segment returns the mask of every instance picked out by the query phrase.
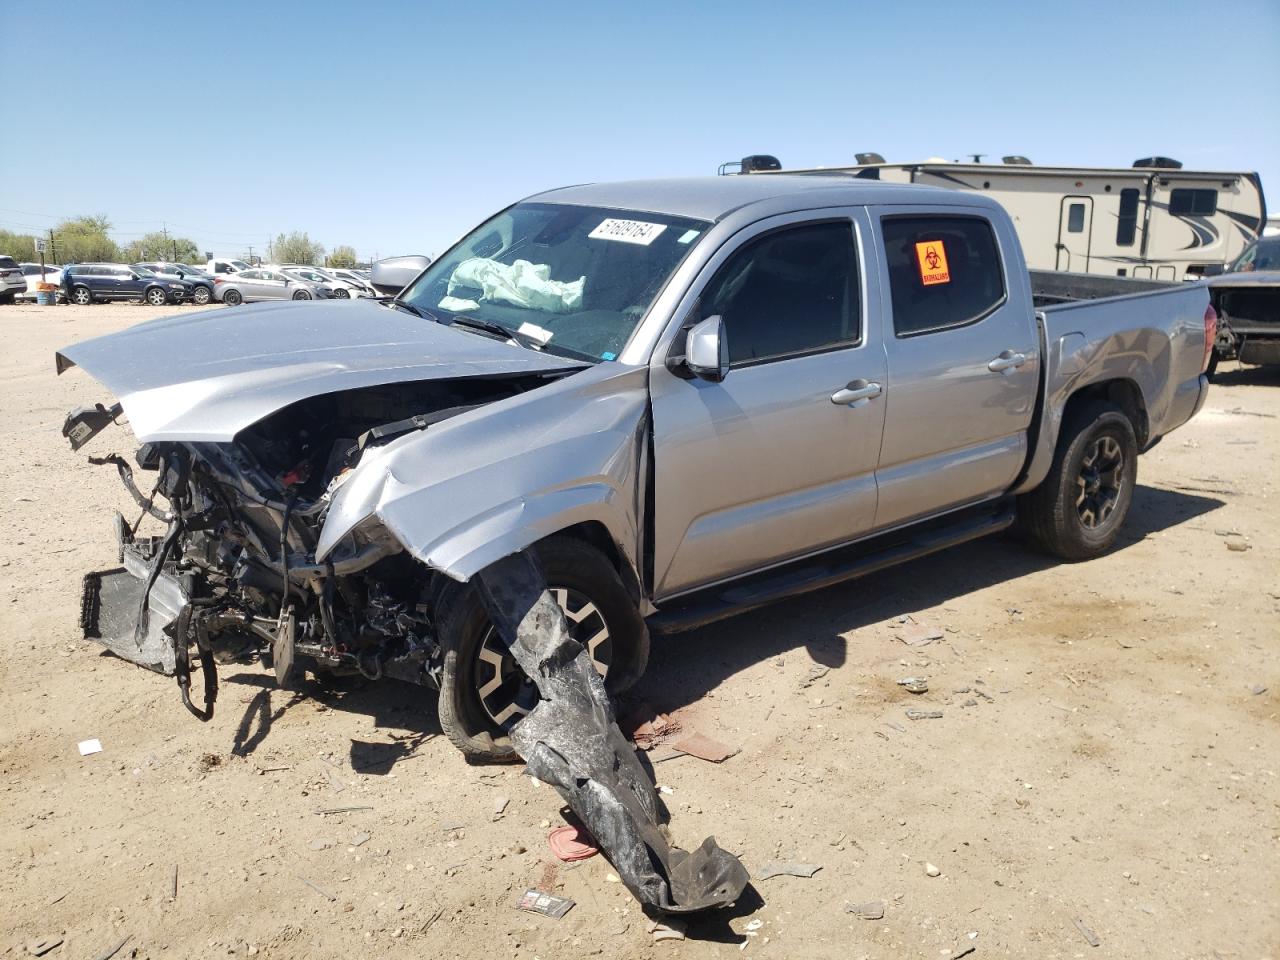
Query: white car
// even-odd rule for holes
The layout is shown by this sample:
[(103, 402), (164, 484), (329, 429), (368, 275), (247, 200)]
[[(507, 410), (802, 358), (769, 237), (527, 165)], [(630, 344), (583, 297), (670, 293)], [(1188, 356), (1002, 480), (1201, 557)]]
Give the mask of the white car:
[(331, 289), (337, 299), (352, 299), (372, 295), (363, 284), (358, 285), (338, 278), (329, 271), (311, 266), (290, 264), (283, 264), (270, 267), (292, 277), (309, 283), (322, 285)]
[[(40, 263), (22, 262), (19, 266), (25, 278), (26, 284), (26, 290), (17, 294), (17, 299), (35, 299), (38, 292), (38, 284), (42, 282), (53, 285), (57, 288), (61, 288), (62, 274), (61, 268), (54, 266), (45, 266), (42, 279)], [(59, 290), (59, 299), (63, 298)]]
[(367, 291), (363, 295), (374, 297), (379, 296), (367, 278), (351, 269), (327, 267), (322, 272), (341, 280), (363, 288)]
[(241, 271), (252, 269), (251, 265), (244, 261), (237, 259), (224, 258), (209, 260), (205, 267), (205, 272), (211, 275), (237, 273)]

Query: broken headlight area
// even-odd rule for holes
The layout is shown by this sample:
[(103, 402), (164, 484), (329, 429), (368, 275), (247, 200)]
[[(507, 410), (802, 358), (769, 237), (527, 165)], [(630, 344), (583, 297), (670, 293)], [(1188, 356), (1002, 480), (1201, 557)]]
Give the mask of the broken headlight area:
[[(525, 389), (520, 380), (479, 380), (372, 388), (311, 398), (286, 408), (241, 432), (233, 443), (161, 442), (143, 444), (130, 461), (115, 454), (90, 460), (115, 466), (139, 511), (133, 523), (117, 514), (115, 528), (121, 566), (89, 574), (83, 583), (82, 629), (120, 657), (177, 679), (191, 711), (207, 720), (216, 697), (215, 664), (259, 658), (272, 664), (280, 684), (293, 687), (302, 670), (437, 684), (442, 664), (432, 625), (433, 605), (446, 578), (417, 562), (372, 516), (352, 529), (321, 562), (314, 554), (334, 493), (356, 470), (365, 454), (401, 436)], [(73, 410), (63, 431), (76, 449), (117, 418), (118, 407)], [(186, 685), (194, 657), (206, 673), (206, 703), (202, 709), (190, 704)], [(166, 525), (162, 535), (144, 535), (139, 529), (149, 517)]]

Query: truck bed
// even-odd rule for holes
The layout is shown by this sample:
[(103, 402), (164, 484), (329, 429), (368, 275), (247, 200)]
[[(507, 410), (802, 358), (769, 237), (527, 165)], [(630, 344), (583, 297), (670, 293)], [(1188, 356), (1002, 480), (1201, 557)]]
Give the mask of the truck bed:
[(1033, 301), (1036, 307), (1140, 293), (1148, 293), (1180, 286), (1179, 282), (1173, 281), (1044, 270), (1030, 270)]

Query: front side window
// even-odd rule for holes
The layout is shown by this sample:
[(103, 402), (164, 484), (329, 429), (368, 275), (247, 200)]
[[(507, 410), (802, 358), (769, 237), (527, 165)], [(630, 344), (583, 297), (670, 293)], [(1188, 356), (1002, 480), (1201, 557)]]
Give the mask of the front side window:
[(654, 213), (564, 204), (518, 203), (481, 225), (435, 262), (401, 295), (401, 300), (431, 319), (448, 324), (467, 317), (500, 327), (527, 346), (591, 361), (615, 359), (667, 280), (710, 224), (699, 220)]
[(1140, 191), (1136, 188), (1125, 188), (1119, 192), (1119, 207), (1117, 223), (1116, 242), (1117, 246), (1132, 246), (1135, 241)]
[(259, 280), (264, 278), (261, 271), (251, 270), (241, 271), (239, 275), (242, 279)]
[(1170, 213), (1176, 215), (1197, 215), (1206, 216), (1214, 214), (1217, 209), (1218, 190), (1214, 189), (1202, 189), (1176, 188), (1171, 191), (1169, 207)]
[(900, 338), (961, 326), (978, 321), (1004, 302), (1006, 295), (1000, 255), (990, 223), (981, 217), (949, 216), (902, 216), (883, 218), (882, 227), (889, 276), (895, 334)]
[(860, 336), (859, 281), (851, 223), (843, 221), (786, 228), (748, 242), (719, 269), (699, 300), (699, 319), (720, 314), (725, 326), (731, 367), (856, 344)]

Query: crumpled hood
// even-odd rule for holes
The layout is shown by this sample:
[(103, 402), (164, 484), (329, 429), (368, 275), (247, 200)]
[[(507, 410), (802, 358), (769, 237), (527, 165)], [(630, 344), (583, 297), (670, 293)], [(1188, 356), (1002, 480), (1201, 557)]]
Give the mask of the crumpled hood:
[(55, 355), (58, 373), (78, 364), (110, 389), (122, 406), (140, 442), (165, 440), (227, 442), (246, 427), (294, 402), (322, 394), (383, 384), (455, 378), (508, 376), (569, 369), (582, 364), (442, 325), (368, 300), (268, 303), (166, 317), (64, 348)]

